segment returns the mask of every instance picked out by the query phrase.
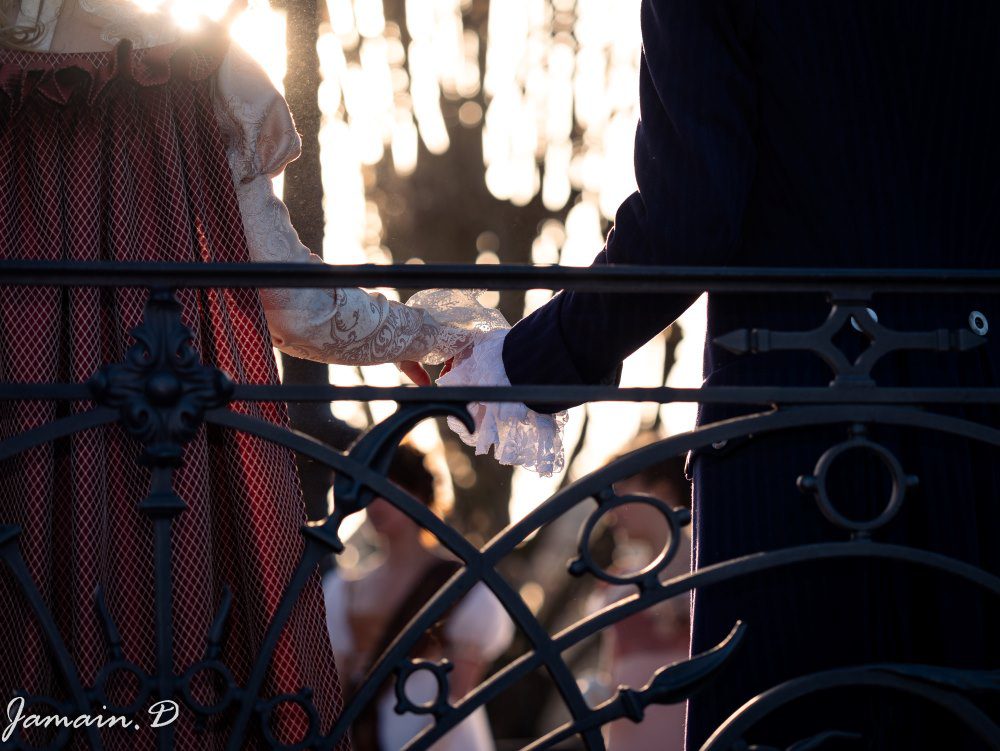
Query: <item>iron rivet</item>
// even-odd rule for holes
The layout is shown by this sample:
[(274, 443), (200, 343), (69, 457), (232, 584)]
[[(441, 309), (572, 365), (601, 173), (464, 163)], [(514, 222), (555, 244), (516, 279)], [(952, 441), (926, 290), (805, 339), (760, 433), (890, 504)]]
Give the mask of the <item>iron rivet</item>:
[(974, 310), (969, 313), (969, 326), (974, 333), (980, 336), (985, 336), (989, 330), (989, 323), (987, 318), (981, 311)]
[[(864, 333), (862, 329), (853, 315), (852, 315), (850, 319), (851, 326), (860, 333)], [(878, 316), (872, 308), (865, 308), (873, 322), (878, 323)]]

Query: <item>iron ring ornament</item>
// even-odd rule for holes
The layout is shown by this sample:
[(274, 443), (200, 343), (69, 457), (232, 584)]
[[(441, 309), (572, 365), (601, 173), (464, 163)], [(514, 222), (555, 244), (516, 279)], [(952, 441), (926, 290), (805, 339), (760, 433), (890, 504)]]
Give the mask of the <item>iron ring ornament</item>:
[[(239, 698), (239, 691), (235, 680), (229, 668), (224, 663), (217, 659), (212, 659), (193, 664), (181, 677), (179, 688), (180, 693), (186, 705), (193, 711), (204, 718), (222, 713)], [(223, 689), (218, 697), (211, 703), (205, 703), (196, 697), (193, 685), (198, 676), (203, 677), (214, 676), (216, 685), (221, 685)]]
[[(188, 707), (197, 714), (202, 722), (207, 718), (224, 712), (228, 707), (239, 699), (240, 693), (237, 683), (228, 666), (221, 661), (222, 643), (224, 629), (232, 605), (233, 595), (227, 586), (223, 592), (222, 600), (208, 636), (205, 654), (203, 660), (190, 666), (180, 679), (179, 688), (180, 694)], [(224, 687), (213, 703), (205, 703), (196, 697), (193, 686), (196, 678), (211, 675), (215, 677), (215, 685)]]
[[(395, 713), (430, 714), (437, 718), (442, 716), (450, 709), (449, 698), (450, 686), (449, 675), (455, 666), (447, 659), (437, 660), (417, 659), (407, 661), (398, 667), (394, 687), (396, 700)], [(410, 678), (420, 672), (428, 672), (435, 679), (436, 689), (434, 698), (426, 702), (416, 702), (408, 695), (407, 684)]]
[[(261, 701), (256, 706), (261, 733), (268, 744), (268, 748), (278, 751), (306, 751), (314, 746), (319, 736), (320, 730), (320, 719), (317, 711), (312, 701), (312, 689), (307, 687), (294, 694), (285, 694)], [(302, 738), (293, 743), (283, 743), (275, 736), (271, 724), (272, 715), (283, 705), (287, 705), (295, 707), (307, 717), (308, 727)]]
[[(919, 478), (905, 472), (896, 456), (887, 448), (869, 439), (865, 425), (854, 425), (851, 429), (852, 437), (828, 450), (821, 455), (812, 474), (798, 477), (798, 486), (801, 491), (813, 495), (821, 512), (826, 519), (839, 527), (850, 531), (856, 537), (863, 538), (868, 536), (875, 530), (885, 526), (897, 515), (903, 504), (907, 490), (919, 485)], [(867, 520), (852, 520), (837, 509), (830, 496), (828, 485), (832, 467), (839, 458), (851, 451), (865, 451), (875, 456), (889, 472), (891, 480), (890, 497), (884, 509), (877, 517)]]
[[(683, 527), (691, 522), (691, 511), (685, 508), (673, 508), (661, 500), (650, 495), (633, 494), (621, 496), (609, 488), (597, 494), (598, 507), (588, 518), (581, 530), (578, 543), (578, 556), (568, 564), (569, 573), (578, 577), (588, 572), (597, 578), (613, 585), (635, 585), (641, 590), (657, 587), (659, 574), (672, 562), (678, 550)], [(642, 504), (654, 508), (663, 516), (669, 528), (669, 535), (658, 555), (638, 572), (628, 575), (619, 575), (610, 572), (595, 561), (592, 552), (592, 537), (602, 519), (608, 514), (629, 504)]]
[[(154, 689), (154, 685), (150, 676), (141, 667), (130, 661), (122, 659), (117, 659), (106, 664), (96, 678), (93, 693), (96, 704), (106, 708), (110, 714), (125, 716), (133, 716), (140, 712), (145, 705)], [(127, 704), (119, 705), (109, 699), (107, 687), (116, 676), (132, 676), (136, 687), (131, 699)]]

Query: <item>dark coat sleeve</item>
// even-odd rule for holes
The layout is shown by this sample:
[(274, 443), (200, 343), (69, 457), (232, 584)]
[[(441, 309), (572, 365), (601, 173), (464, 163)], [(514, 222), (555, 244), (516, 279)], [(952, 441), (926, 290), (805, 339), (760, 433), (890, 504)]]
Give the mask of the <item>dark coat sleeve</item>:
[[(748, 46), (756, 4), (751, 0), (643, 0), (641, 11), (643, 46), (640, 74), (640, 121), (636, 133), (634, 163), (638, 189), (620, 207), (605, 246), (592, 264), (687, 265), (723, 265), (738, 251), (745, 207), (755, 170), (756, 152), (753, 135), (756, 112), (756, 85), (750, 64)], [(512, 384), (605, 384), (617, 382), (622, 360), (674, 320), (694, 301), (696, 295), (632, 295), (565, 291), (516, 325), (506, 338), (503, 355), (506, 371)], [(540, 411), (555, 411), (551, 404)]]

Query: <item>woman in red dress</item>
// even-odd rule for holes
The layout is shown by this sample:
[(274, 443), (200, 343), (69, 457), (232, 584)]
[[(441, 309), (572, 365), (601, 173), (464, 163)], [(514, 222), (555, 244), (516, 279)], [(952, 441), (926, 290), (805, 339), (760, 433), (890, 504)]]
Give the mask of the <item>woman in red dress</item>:
[[(299, 141), (286, 105), (257, 65), (216, 26), (183, 36), (163, 13), (146, 13), (122, 0), (15, 0), (0, 31), (0, 259), (173, 262), (316, 261), (291, 229), (283, 206), (272, 194), (270, 179), (298, 154)], [(156, 664), (152, 524), (138, 506), (149, 492), (150, 471), (138, 464), (142, 445), (116, 424), (79, 432), (0, 461), (0, 524), (20, 526), (18, 542), (29, 573), (52, 614), (85, 687), (92, 687), (113, 655), (95, 600), (100, 590), (117, 630), (122, 656), (152, 674)], [(187, 507), (172, 522), (173, 661), (176, 675), (205, 657), (209, 631), (227, 589), (234, 594), (220, 656), (242, 686), (303, 548), (299, 528), (306, 518), (291, 452), (250, 435), (203, 426), (185, 446), (182, 465), (174, 472), (173, 489)], [(182, 319), (203, 362), (224, 370), (238, 383), (272, 384), (278, 381), (272, 345), (315, 360), (361, 364), (448, 357), (466, 345), (464, 332), (440, 324), (429, 314), (356, 289), (291, 291), (181, 290)], [(85, 382), (106, 363), (123, 362), (148, 293), (137, 289), (0, 287), (0, 382)], [(341, 695), (326, 634), (318, 578), (307, 585), (273, 655), (262, 697), (277, 696), (309, 687), (325, 731), (340, 710)], [(0, 702), (5, 706), (17, 689), (41, 697), (66, 695), (42, 633), (12, 576), (0, 565), (0, 597), (6, 606), (0, 627)], [(0, 441), (95, 405), (82, 402), (22, 401), (0, 404)], [(171, 732), (175, 749), (222, 748), (227, 741), (226, 727), (201, 729), (183, 709)], [(139, 716), (140, 730), (102, 730), (105, 747), (152, 748), (157, 734)], [(301, 712), (279, 711), (270, 721), (280, 739), (292, 742), (306, 731)], [(230, 409), (284, 426), (287, 421), (283, 404), (233, 403)]]

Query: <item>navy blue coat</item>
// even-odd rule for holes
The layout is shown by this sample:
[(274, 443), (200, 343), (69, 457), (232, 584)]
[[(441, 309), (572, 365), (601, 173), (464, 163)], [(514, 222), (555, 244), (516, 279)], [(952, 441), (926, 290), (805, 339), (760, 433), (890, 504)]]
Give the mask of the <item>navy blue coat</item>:
[[(636, 134), (635, 169), (639, 190), (623, 203), (596, 264), (768, 266), (995, 268), (1000, 230), (1000, 3), (944, 0), (644, 0), (642, 7), (641, 121)], [(689, 744), (696, 749), (715, 725), (757, 692), (793, 676), (846, 664), (891, 660), (998, 668), (996, 613), (972, 594), (964, 611), (953, 586), (873, 565), (812, 567), (697, 593), (693, 645), (696, 652), (720, 640), (738, 616), (748, 621), (748, 642), (719, 683), (689, 706)], [(752, 552), (807, 542), (845, 539), (794, 486), (797, 475), (809, 473), (820, 453), (848, 435), (838, 427), (747, 440), (694, 457), (696, 566)], [(504, 345), (504, 365), (513, 384), (591, 384), (615, 382), (622, 360), (677, 317), (694, 296), (564, 292), (514, 327)], [(997, 457), (986, 448), (929, 434), (872, 428), (920, 480), (900, 516), (876, 537), (935, 550), (1000, 573)], [(711, 343), (716, 336), (746, 327), (800, 332), (821, 322), (830, 308), (820, 296), (715, 294), (709, 296), (705, 372), (707, 385), (827, 385), (831, 372), (812, 354), (734, 355)], [(845, 748), (961, 748), (961, 740), (941, 716), (920, 704), (917, 723), (909, 710), (859, 690), (856, 704), (823, 699), (751, 740), (768, 744), (791, 743), (811, 728), (863, 729), (875, 740)], [(998, 386), (998, 348), (992, 343), (965, 354), (906, 352), (887, 357), (874, 372), (880, 385)], [(881, 322), (896, 329), (966, 328), (971, 310), (981, 311), (1000, 331), (1000, 305), (995, 297), (879, 299), (872, 302)], [(840, 488), (859, 514), (875, 515), (885, 502), (878, 468), (859, 462)], [(739, 414), (737, 408), (714, 407), (701, 410), (702, 423)], [(961, 414), (1000, 426), (995, 410), (982, 408)], [(848, 331), (841, 342), (847, 351), (860, 351), (861, 338)]]

